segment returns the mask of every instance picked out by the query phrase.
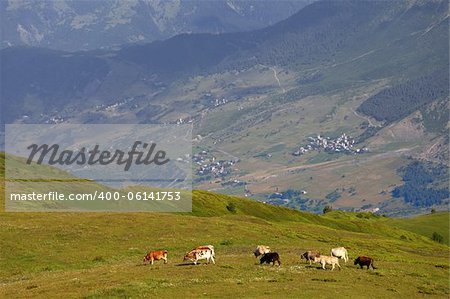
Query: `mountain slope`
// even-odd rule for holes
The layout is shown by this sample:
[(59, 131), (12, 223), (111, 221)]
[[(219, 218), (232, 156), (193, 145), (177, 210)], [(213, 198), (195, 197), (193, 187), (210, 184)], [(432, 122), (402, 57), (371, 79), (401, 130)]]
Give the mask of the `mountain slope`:
[[(317, 215), (256, 202), (251, 200), (201, 191), (193, 191), (193, 213), (15, 213), (0, 211), (0, 236), (2, 247), (2, 256), (0, 260), (0, 296), (9, 298), (70, 296), (75, 297), (169, 297), (178, 296), (189, 297), (208, 296), (227, 297), (238, 292), (244, 297), (299, 298), (320, 297), (331, 288), (342, 296), (361, 297), (361, 290), (350, 286), (355, 280), (362, 279), (373, 284), (371, 296), (389, 297), (394, 293), (400, 297), (432, 294), (439, 298), (448, 298), (449, 247), (431, 240), (429, 236), (431, 231), (444, 229), (448, 221), (448, 213), (434, 214), (410, 219), (392, 219), (368, 213), (331, 212), (324, 215)], [(306, 250), (317, 249), (326, 254), (334, 246), (345, 246), (349, 249), (350, 263), (341, 263), (342, 271), (324, 271), (316, 266), (310, 266), (298, 257)], [(201, 244), (213, 244), (216, 254), (216, 265), (195, 266), (181, 260), (186, 251)], [(259, 266), (252, 253), (257, 244), (266, 244), (281, 255), (282, 267)], [(165, 249), (169, 251), (169, 264), (156, 263), (152, 266), (142, 266), (142, 257), (148, 250)], [(369, 255), (375, 259), (376, 270), (360, 270), (350, 261), (359, 255)], [(0, 155), (1, 177), (0, 189), (4, 188), (4, 156)], [(0, 190), (0, 206), (5, 205), (4, 190)], [(434, 277), (431, 285), (428, 277)], [(425, 260), (423, 256), (434, 256)]]
[[(117, 52), (107, 53), (88, 52), (76, 54), (72, 57), (61, 59), (69, 54), (30, 49), (6, 49), (1, 52), (2, 68), (2, 77), (12, 80), (2, 87), (2, 101), (9, 110), (6, 114), (8, 123), (23, 114), (22, 102), (25, 97), (36, 98), (48, 107), (57, 108), (57, 99), (63, 94), (67, 101), (92, 101), (99, 96), (101, 101), (111, 100), (99, 94), (100, 85), (103, 89), (113, 88), (118, 79), (107, 81), (105, 75), (109, 70), (109, 76), (118, 77), (125, 66), (132, 69), (134, 80), (124, 87), (129, 90), (140, 81), (159, 83), (180, 79), (180, 75), (190, 76), (226, 70), (241, 70), (260, 64), (276, 65), (303, 72), (305, 68), (317, 68), (314, 76), (320, 76), (319, 84), (307, 85), (301, 89), (314, 92), (343, 87), (354, 80), (374, 80), (394, 75), (409, 78), (418, 77), (417, 72), (421, 70), (422, 76), (442, 66), (443, 53), (448, 53), (448, 44), (444, 43), (448, 30), (445, 14), (447, 6), (445, 0), (409, 6), (408, 2), (399, 1), (394, 3), (349, 1), (320, 1), (308, 6), (286, 20), (268, 28), (246, 33), (224, 34), (197, 34), (181, 35), (162, 42), (127, 47)], [(34, 59), (15, 64), (23, 59), (23, 52)], [(288, 92), (284, 97), (291, 97), (296, 95)], [(47, 67), (41, 67), (38, 61), (42, 61)], [(146, 89), (151, 93), (151, 88), (147, 83)], [(387, 64), (386, 56), (391, 57)], [(362, 56), (357, 61), (354, 57)]]
[(449, 244), (449, 224), (450, 226), (449, 213), (443, 213), (431, 214), (423, 215), (411, 218), (391, 218), (388, 222), (395, 226), (405, 230), (413, 232), (430, 238), (435, 232), (443, 236), (443, 244)]
[[(394, 225), (385, 225), (382, 218), (360, 218), (344, 213), (326, 216), (318, 216), (285, 210), (292, 215), (291, 220), (253, 217), (261, 212), (277, 215), (285, 209), (203, 192), (194, 195), (194, 209), (202, 199), (202, 214), (211, 213), (217, 216), (203, 216), (168, 214), (43, 213), (3, 213), (0, 221), (3, 257), (0, 261), (1, 296), (11, 298), (29, 296), (38, 297), (68, 295), (76, 297), (153, 296), (163, 297), (178, 296), (188, 297), (203, 295), (222, 297), (238, 292), (245, 297), (257, 297), (266, 296), (274, 298), (322, 296), (331, 288), (343, 296), (361, 296), (360, 290), (348, 286), (355, 280), (362, 279), (373, 284), (371, 296), (388, 297), (394, 292), (399, 296), (417, 296), (424, 293), (433, 294), (439, 298), (448, 296), (448, 247), (436, 243), (424, 237), (399, 229)], [(330, 248), (339, 245), (348, 247), (351, 260), (361, 253), (374, 257), (377, 270), (363, 271), (348, 263), (341, 263), (342, 271), (323, 271), (300, 260), (299, 256), (303, 251), (314, 248), (326, 253)], [(200, 266), (185, 265), (181, 263), (185, 251), (200, 244), (213, 244), (216, 250), (216, 265)], [(265, 244), (280, 253), (282, 267), (258, 266), (251, 252), (257, 244)], [(169, 263), (165, 265), (157, 263), (153, 266), (141, 266), (142, 257), (147, 250), (163, 249), (169, 250)], [(231, 200), (238, 204), (238, 214), (224, 213), (218, 217), (216, 209)], [(365, 232), (367, 227), (373, 227), (375, 234)], [(154, 228), (161, 228), (161, 233), (153, 234)], [(433, 255), (433, 259), (424, 259), (423, 255)], [(363, 229), (358, 232), (344, 227)], [(429, 283), (429, 276), (433, 276), (433, 284)], [(309, 218), (316, 221), (301, 220)]]
[(27, 45), (69, 51), (88, 50), (100, 48), (108, 48), (129, 43), (138, 43), (150, 42), (161, 39), (165, 39), (178, 34), (190, 32), (207, 32), (216, 33), (252, 30), (270, 25), (289, 16), (311, 1), (295, 0), (286, 0), (279, 3), (274, 1), (256, 1), (226, 0), (212, 1), (196, 0), (184, 1), (174, 0), (158, 1), (148, 0), (118, 1), (114, 0), (110, 1), (81, 2), (73, 1), (56, 1), (44, 2), (28, 0), (24, 1), (1, 1), (2, 43), (1, 47)]

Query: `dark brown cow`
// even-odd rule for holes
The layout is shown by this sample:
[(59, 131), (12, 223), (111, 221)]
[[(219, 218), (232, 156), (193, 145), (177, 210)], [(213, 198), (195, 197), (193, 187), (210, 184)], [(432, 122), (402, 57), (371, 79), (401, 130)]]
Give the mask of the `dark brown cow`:
[(315, 250), (311, 250), (313, 251), (308, 251), (304, 253), (301, 255), (301, 259), (306, 259), (306, 261), (309, 261), (310, 266), (312, 261), (313, 262), (314, 261), (314, 257), (318, 257), (320, 256), (320, 252)]
[(373, 258), (365, 256), (360, 256), (354, 261), (354, 265), (359, 265), (362, 270), (363, 266), (367, 266), (367, 270), (368, 270), (370, 266), (374, 269), (376, 269), (376, 267), (374, 267), (373, 262), (374, 261)]
[(143, 262), (150, 261), (150, 262), (153, 266), (153, 262), (159, 260), (164, 260), (165, 265), (167, 262), (167, 257), (168, 251), (166, 250), (160, 250), (158, 251), (154, 251), (148, 252), (144, 258)]
[(279, 259), (279, 254), (276, 252), (270, 252), (268, 253), (263, 254), (260, 260), (260, 264), (266, 263), (268, 264), (273, 263), (274, 266), (276, 261), (280, 267), (281, 263), (280, 258)]

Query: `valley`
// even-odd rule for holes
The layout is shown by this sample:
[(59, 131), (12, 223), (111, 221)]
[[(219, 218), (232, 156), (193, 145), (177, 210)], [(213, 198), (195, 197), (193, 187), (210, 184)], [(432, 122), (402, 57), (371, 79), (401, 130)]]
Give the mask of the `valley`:
[[(308, 192), (293, 200), (284, 197), (278, 204), (318, 212), (327, 204), (340, 209), (350, 210), (373, 209), (392, 215), (408, 215), (425, 212), (430, 208), (446, 209), (449, 198), (441, 198), (436, 206), (411, 206), (402, 199), (393, 197), (392, 191), (403, 184), (401, 169), (416, 160), (448, 165), (448, 116), (444, 111), (448, 110), (448, 42), (448, 5), (443, 1), (401, 1), (390, 3), (327, 2), (317, 1), (285, 20), (265, 28), (248, 32), (215, 34), (182, 34), (163, 41), (146, 44), (129, 45), (118, 50), (104, 50), (68, 53), (52, 50), (10, 47), (1, 51), (6, 88), (2, 89), (3, 115), (7, 123), (128, 123), (173, 124), (192, 123), (194, 127), (194, 154), (205, 151), (222, 163), (234, 162), (226, 171), (212, 177), (203, 173), (195, 178), (194, 187), (266, 201), (273, 194), (295, 190)], [(319, 135), (332, 140), (344, 134), (354, 141), (353, 149), (365, 149), (361, 152), (331, 150), (320, 147), (310, 151), (298, 151)]]

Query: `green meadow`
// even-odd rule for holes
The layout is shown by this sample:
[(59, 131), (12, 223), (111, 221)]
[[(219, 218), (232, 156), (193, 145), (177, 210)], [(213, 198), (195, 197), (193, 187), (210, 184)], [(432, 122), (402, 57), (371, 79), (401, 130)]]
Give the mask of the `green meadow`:
[[(449, 219), (448, 213), (438, 213), (425, 217), (433, 226), (429, 232), (425, 231), (423, 216), (407, 219), (392, 219), (366, 214), (332, 212), (322, 216), (262, 204), (243, 199), (199, 191), (194, 191), (193, 213), (176, 214), (136, 213), (1, 213), (0, 298), (149, 298), (154, 297), (199, 298), (247, 297), (254, 298), (393, 298), (414, 298), (429, 295), (438, 298), (449, 298), (449, 247), (431, 240), (429, 236), (436, 226), (445, 227)], [(341, 261), (342, 271), (320, 270), (317, 264), (311, 266), (300, 259), (300, 254), (309, 249), (317, 249), (326, 254), (335, 246), (347, 246), (351, 260), (347, 263)], [(216, 249), (216, 264), (191, 265), (182, 261), (186, 251), (200, 244), (213, 244)], [(257, 244), (266, 244), (281, 255), (282, 266), (259, 265), (252, 253)], [(143, 265), (142, 259), (147, 250), (165, 249), (169, 250), (169, 263), (156, 262), (153, 266)], [(369, 255), (375, 259), (376, 270), (360, 270), (351, 261), (359, 255)]]
[[(449, 257), (448, 234), (449, 213), (438, 213), (410, 218), (389, 218), (368, 213), (352, 213), (337, 211), (319, 215), (269, 205), (246, 199), (201, 191), (193, 191), (192, 213), (159, 213), (41, 212), (29, 213), (4, 211), (4, 184), (2, 184), (0, 222), (0, 298), (226, 298), (231, 297), (266, 298), (413, 298), (431, 295), (436, 298), (449, 298)], [(322, 270), (317, 264), (310, 265), (299, 258), (305, 250), (316, 249), (325, 255), (330, 255), (330, 248), (344, 246), (349, 250), (350, 262), (341, 262), (342, 270)], [(213, 244), (216, 252), (216, 265), (203, 262), (196, 266), (183, 260), (184, 254), (195, 246)], [(280, 254), (282, 266), (260, 265), (252, 252), (258, 244), (266, 245)], [(143, 265), (142, 258), (148, 250), (168, 249), (168, 265), (160, 261), (151, 266)], [(360, 255), (374, 257), (376, 270), (362, 270), (353, 265), (353, 259)], [(444, 237), (441, 244), (430, 238), (435, 231)], [(4, 160), (0, 155), (0, 163), (3, 170)]]

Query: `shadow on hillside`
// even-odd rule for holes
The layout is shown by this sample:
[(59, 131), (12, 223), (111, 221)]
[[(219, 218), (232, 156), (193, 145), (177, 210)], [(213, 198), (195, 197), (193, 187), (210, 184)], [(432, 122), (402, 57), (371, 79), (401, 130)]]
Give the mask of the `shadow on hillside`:
[(211, 263), (210, 264), (206, 263), (202, 263), (198, 262), (197, 265), (196, 265), (193, 263), (182, 263), (176, 264), (174, 265), (178, 267), (189, 266), (193, 266), (206, 265), (215, 265)]
[[(189, 266), (195, 266), (195, 264), (193, 263), (178, 263), (180, 264), (176, 264), (174, 265), (178, 267)], [(200, 265), (200, 263), (196, 264), (199, 265)]]

